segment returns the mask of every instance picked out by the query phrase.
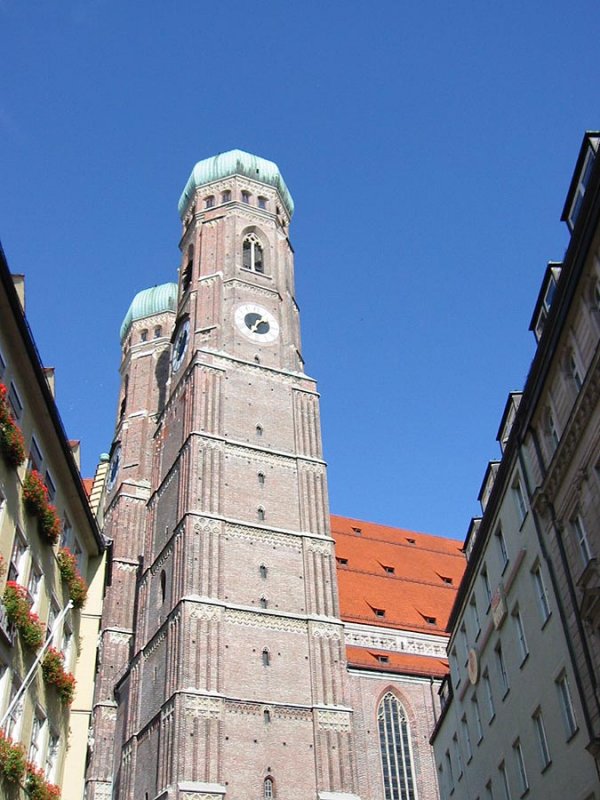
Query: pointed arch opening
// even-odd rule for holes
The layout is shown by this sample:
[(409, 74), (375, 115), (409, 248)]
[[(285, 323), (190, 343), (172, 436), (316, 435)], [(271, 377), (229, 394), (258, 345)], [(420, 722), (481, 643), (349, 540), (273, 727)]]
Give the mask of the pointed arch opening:
[(275, 798), (274, 783), (272, 776), (268, 776), (264, 779), (263, 786), (263, 800), (272, 800)]
[(409, 724), (406, 712), (400, 701), (392, 692), (388, 691), (382, 699), (379, 705), (377, 715), (385, 800), (416, 800), (416, 795), (412, 749)]
[(242, 247), (242, 262), (243, 268), (254, 272), (263, 274), (265, 272), (264, 249), (260, 239), (255, 233), (251, 231), (244, 236)]

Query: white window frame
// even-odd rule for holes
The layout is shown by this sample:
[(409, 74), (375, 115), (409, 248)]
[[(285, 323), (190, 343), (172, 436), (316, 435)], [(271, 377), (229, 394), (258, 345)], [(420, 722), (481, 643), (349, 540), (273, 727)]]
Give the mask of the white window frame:
[(526, 768), (523, 752), (520, 740), (518, 737), (513, 743), (512, 747), (517, 767), (517, 772), (520, 782), (520, 795), (522, 796), (530, 789), (529, 785)]
[(477, 745), (483, 740), (483, 728), (480, 709), (478, 700), (477, 695), (473, 695), (471, 699), (475, 713), (476, 729), (478, 738)]
[(501, 776), (504, 793), (505, 800), (512, 800), (512, 796), (505, 762), (504, 760), (498, 765), (498, 770)]
[(503, 574), (508, 566), (509, 560), (508, 551), (506, 545), (506, 540), (505, 540), (501, 525), (498, 525), (495, 532), (495, 536), (500, 554), (502, 568), (501, 569), (501, 573)]
[(466, 713), (464, 713), (461, 718), (461, 728), (463, 732), (463, 737), (465, 744), (465, 748), (467, 759), (467, 763), (469, 763), (473, 756), (473, 751), (469, 728)]
[(46, 780), (51, 783), (56, 783), (58, 775), (58, 769), (60, 749), (61, 740), (59, 734), (50, 728), (48, 732), (45, 762), (45, 772)]
[(483, 681), (485, 689), (487, 702), (488, 706), (488, 724), (491, 724), (494, 719), (496, 714), (495, 705), (491, 683), (488, 670), (486, 669), (482, 676)]
[(46, 748), (47, 720), (40, 710), (37, 708), (32, 718), (32, 728), (28, 753), (28, 760), (40, 769), (45, 763), (46, 753)]
[(589, 561), (593, 558), (592, 552), (590, 547), (588, 535), (582, 519), (581, 514), (577, 513), (571, 521), (571, 524), (577, 544), (579, 553), (584, 567), (588, 565)]
[(537, 737), (540, 759), (541, 767), (543, 772), (548, 767), (551, 762), (551, 758), (542, 712), (540, 707), (538, 707), (532, 716), (532, 718)]
[(556, 683), (564, 726), (567, 737), (567, 741), (571, 739), (578, 731), (578, 726), (572, 701), (572, 699), (566, 672), (562, 671), (556, 680)]
[(502, 644), (499, 642), (495, 649), (496, 660), (498, 668), (498, 671), (503, 692), (503, 696), (504, 698), (510, 689), (510, 684), (507, 670), (502, 648)]
[(518, 607), (513, 610), (512, 615), (517, 634), (517, 638), (519, 645), (519, 649), (521, 657), (521, 664), (527, 659), (529, 652), (522, 616)]
[[(19, 741), (23, 718), (24, 698), (22, 694), (17, 704), (13, 707), (4, 724), (4, 733), (15, 741)], [(13, 703), (14, 699), (21, 688), (21, 684), (14, 672), (10, 682), (10, 686), (7, 709)]]
[[(9, 567), (9, 572), (8, 579), (16, 582), (21, 585), (25, 585), (28, 564), (29, 562), (29, 550), (26, 539), (19, 527), (16, 527), (11, 552), (11, 557)], [(17, 558), (15, 558), (17, 545), (21, 547)]]
[(539, 609), (542, 620), (542, 627), (544, 626), (551, 615), (551, 611), (547, 592), (541, 569), (541, 565), (537, 561), (532, 570), (532, 575)]
[(512, 482), (511, 487), (516, 508), (521, 525), (526, 518), (528, 511), (528, 506), (521, 478), (519, 474), (517, 474)]
[(39, 566), (36, 561), (32, 561), (27, 587), (31, 600), (31, 612), (36, 613), (39, 611), (42, 594), (43, 571)]
[(13, 416), (16, 421), (20, 421), (23, 414), (23, 403), (14, 381), (11, 380), (9, 384), (7, 395), (7, 400)]

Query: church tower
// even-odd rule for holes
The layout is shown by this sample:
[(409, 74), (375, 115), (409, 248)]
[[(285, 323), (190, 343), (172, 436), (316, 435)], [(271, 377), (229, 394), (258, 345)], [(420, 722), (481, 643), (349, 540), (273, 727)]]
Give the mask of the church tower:
[(138, 295), (124, 323), (122, 395), (106, 497), (107, 534), (114, 540), (113, 572), (103, 619), (103, 642), (95, 714), (94, 745), (88, 773), (90, 800), (180, 800), (257, 800), (262, 797), (283, 800), (349, 800), (358, 796), (352, 741), (352, 714), (346, 688), (346, 661), (328, 509), (326, 471), (322, 456), (318, 398), (315, 382), (304, 373), (289, 226), (294, 204), (277, 165), (237, 149), (197, 163), (178, 203), (183, 225), (179, 281)]

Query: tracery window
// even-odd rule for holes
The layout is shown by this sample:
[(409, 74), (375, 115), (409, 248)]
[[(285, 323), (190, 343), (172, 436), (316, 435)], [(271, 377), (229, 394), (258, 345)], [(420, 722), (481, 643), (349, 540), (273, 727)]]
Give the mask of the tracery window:
[(415, 788), (410, 731), (406, 713), (401, 702), (389, 691), (383, 698), (378, 709), (378, 719), (379, 737), (385, 796), (385, 800), (415, 800), (416, 795)]
[(259, 273), (264, 273), (264, 267), (263, 248), (258, 237), (253, 233), (249, 233), (244, 237), (243, 244), (243, 268)]
[(272, 800), (275, 796), (274, 791), (273, 780), (269, 776), (265, 778), (263, 788), (263, 796), (264, 800)]

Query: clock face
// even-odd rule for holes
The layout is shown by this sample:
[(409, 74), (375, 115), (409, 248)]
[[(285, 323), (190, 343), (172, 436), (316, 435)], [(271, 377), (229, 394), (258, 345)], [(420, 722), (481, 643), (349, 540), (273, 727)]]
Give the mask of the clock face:
[(180, 327), (175, 337), (171, 357), (171, 364), (173, 372), (176, 372), (180, 367), (187, 349), (189, 340), (190, 322), (187, 318)]
[(119, 471), (121, 459), (121, 448), (119, 445), (115, 450), (112, 457), (110, 462), (109, 469), (107, 486), (108, 492), (112, 489), (116, 481), (117, 476)]
[(279, 334), (279, 324), (277, 320), (271, 313), (261, 306), (253, 304), (243, 304), (238, 307), (235, 312), (235, 322), (238, 329), (245, 337), (254, 342), (259, 343), (271, 343), (275, 341)]

